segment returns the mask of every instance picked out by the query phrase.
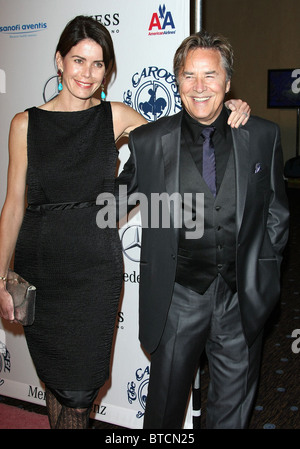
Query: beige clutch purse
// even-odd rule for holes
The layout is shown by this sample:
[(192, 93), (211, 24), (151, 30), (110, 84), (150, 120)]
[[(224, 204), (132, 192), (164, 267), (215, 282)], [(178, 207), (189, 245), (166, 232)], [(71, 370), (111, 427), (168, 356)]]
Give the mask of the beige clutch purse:
[(13, 299), (15, 319), (24, 326), (27, 326), (33, 324), (35, 315), (35, 310), (36, 288), (23, 279), (20, 275), (9, 269), (8, 272), (6, 286), (7, 291), (9, 292)]

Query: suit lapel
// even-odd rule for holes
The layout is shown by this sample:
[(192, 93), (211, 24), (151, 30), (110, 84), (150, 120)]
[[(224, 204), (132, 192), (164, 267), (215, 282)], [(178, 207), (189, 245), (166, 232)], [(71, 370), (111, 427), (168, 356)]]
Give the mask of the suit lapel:
[[(245, 128), (231, 129), (232, 134), (234, 154), (236, 178), (237, 205), (236, 218), (237, 231), (241, 230), (240, 229), (244, 213), (247, 191), (249, 167), (249, 133)], [(179, 174), (180, 158), (181, 136), (181, 128), (182, 112), (173, 116), (172, 127), (169, 131), (162, 136), (162, 149), (164, 165), (166, 191), (170, 196), (175, 192), (180, 192), (179, 187)], [(174, 211), (171, 207), (171, 220), (174, 225)]]
[(166, 187), (167, 191), (170, 195), (175, 192), (179, 192), (179, 169), (180, 149), (180, 145), (181, 133), (179, 127), (172, 132), (163, 136), (162, 137), (162, 145), (164, 165), (165, 179)]
[[(170, 197), (174, 193), (179, 193), (179, 169), (180, 159), (181, 137), (181, 120), (182, 114), (180, 113), (176, 115), (175, 114), (172, 128), (171, 130), (162, 136), (162, 153), (163, 155), (164, 169), (166, 190)], [(174, 216), (174, 207), (171, 207), (170, 213), (171, 219), (171, 223), (174, 225), (177, 221)], [(176, 211), (180, 212), (179, 208), (175, 208)], [(178, 231), (178, 228), (175, 228), (176, 232)]]
[(239, 232), (243, 217), (247, 192), (248, 178), (249, 168), (249, 132), (241, 127), (237, 129), (232, 129), (232, 133), (234, 152), (235, 163), (236, 181), (236, 192), (237, 198), (236, 209), (236, 221), (237, 229)]

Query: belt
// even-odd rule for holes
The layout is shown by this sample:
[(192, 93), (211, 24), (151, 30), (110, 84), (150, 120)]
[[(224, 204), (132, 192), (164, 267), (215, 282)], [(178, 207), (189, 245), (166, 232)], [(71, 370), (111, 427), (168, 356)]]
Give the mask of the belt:
[(79, 209), (89, 207), (96, 206), (96, 202), (94, 201), (88, 201), (86, 202), (79, 202), (57, 203), (52, 203), (36, 205), (34, 204), (30, 204), (27, 206), (27, 210), (35, 212), (43, 213), (45, 211), (60, 211), (74, 209)]

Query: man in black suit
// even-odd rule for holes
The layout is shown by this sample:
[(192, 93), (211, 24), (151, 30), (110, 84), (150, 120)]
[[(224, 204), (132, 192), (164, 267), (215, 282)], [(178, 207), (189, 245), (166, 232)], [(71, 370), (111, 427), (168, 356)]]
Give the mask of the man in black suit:
[[(263, 327), (280, 295), (280, 265), (288, 234), (288, 211), (282, 170), (283, 166), (279, 127), (274, 123), (252, 116), (243, 128), (233, 129), (227, 124), (228, 114), (224, 104), (224, 98), (230, 87), (233, 59), (231, 45), (221, 36), (200, 32), (185, 39), (174, 56), (174, 69), (184, 110), (177, 114), (140, 127), (130, 134), (131, 156), (117, 182), (121, 184), (129, 180), (129, 194), (136, 189), (148, 199), (147, 224), (143, 224), (140, 272), (139, 334), (142, 345), (151, 355), (151, 370), (144, 422), (144, 428), (176, 429), (182, 426), (189, 393), (201, 353), (206, 350), (210, 373), (210, 383), (207, 401), (207, 428), (247, 428), (259, 373)], [(211, 191), (208, 185), (212, 180), (205, 181), (207, 168), (203, 130), (213, 126), (212, 144), (214, 149), (210, 158), (215, 159), (216, 177)], [(151, 202), (154, 194), (176, 196), (183, 201), (173, 207), (172, 201), (166, 202), (170, 215), (170, 226), (165, 226)], [(192, 219), (187, 223), (185, 209), (189, 206), (192, 211)], [(204, 204), (195, 200), (200, 192), (204, 195)], [(151, 226), (152, 219), (158, 219), (159, 223)], [(195, 234), (190, 228), (195, 222)], [(164, 208), (161, 215), (167, 214)]]

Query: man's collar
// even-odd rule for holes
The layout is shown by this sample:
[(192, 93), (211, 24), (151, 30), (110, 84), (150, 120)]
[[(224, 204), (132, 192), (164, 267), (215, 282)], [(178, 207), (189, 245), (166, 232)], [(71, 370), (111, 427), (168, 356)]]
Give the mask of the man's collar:
[[(184, 108), (183, 124), (186, 128), (190, 134), (192, 138), (194, 143), (198, 142), (202, 131), (207, 125), (202, 124), (190, 116)], [(228, 114), (225, 106), (223, 105), (221, 112), (214, 122), (210, 126), (214, 126), (219, 133), (225, 138), (228, 127), (227, 121), (228, 119)]]

